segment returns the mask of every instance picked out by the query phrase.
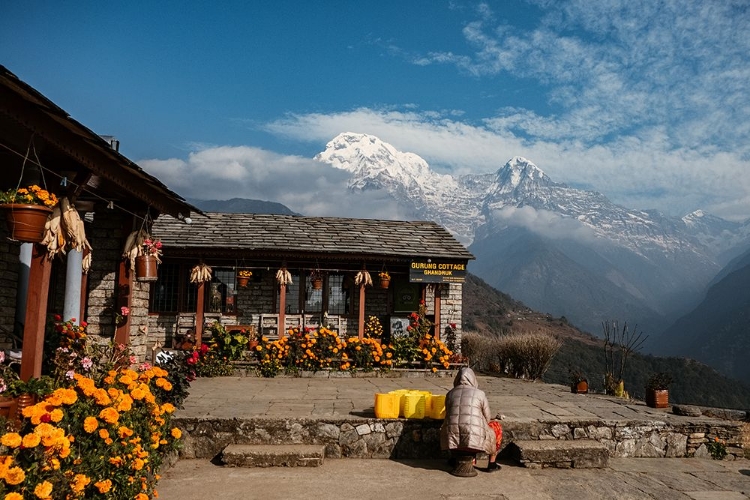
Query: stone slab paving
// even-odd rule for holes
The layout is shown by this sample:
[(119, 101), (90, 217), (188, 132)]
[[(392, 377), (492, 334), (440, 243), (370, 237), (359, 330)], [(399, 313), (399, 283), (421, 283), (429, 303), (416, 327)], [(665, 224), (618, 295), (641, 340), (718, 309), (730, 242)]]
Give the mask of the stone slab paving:
[(744, 459), (732, 462), (694, 459), (611, 459), (607, 469), (527, 469), (504, 462), (502, 470), (491, 474), (481, 473), (473, 478), (457, 478), (450, 475), (448, 465), (438, 460), (351, 460), (326, 458), (322, 466), (317, 468), (281, 468), (247, 469), (228, 468), (214, 465), (207, 460), (180, 460), (174, 467), (163, 474), (158, 486), (159, 498), (163, 500), (201, 500), (212, 493), (224, 500), (259, 498), (270, 500), (289, 500), (319, 498), (348, 498), (364, 500), (416, 500), (420, 499), (457, 500), (596, 500), (604, 499), (729, 500), (750, 498), (750, 463)]
[[(177, 417), (220, 418), (248, 418), (277, 416), (282, 413), (289, 418), (319, 417), (360, 418), (364, 415), (371, 415), (375, 393), (403, 389), (428, 390), (435, 394), (445, 394), (452, 386), (452, 377), (398, 378), (298, 378), (284, 377), (269, 379), (250, 377), (200, 378), (193, 382), (184, 409), (177, 412)], [(642, 420), (647, 421), (678, 422), (717, 421), (713, 419), (678, 416), (667, 411), (648, 408), (645, 404), (629, 402), (618, 398), (594, 394), (572, 394), (566, 386), (487, 376), (478, 376), (480, 388), (486, 392), (493, 413), (505, 415), (507, 419), (522, 421), (530, 419), (567, 423), (578, 420), (594, 419), (604, 421)]]

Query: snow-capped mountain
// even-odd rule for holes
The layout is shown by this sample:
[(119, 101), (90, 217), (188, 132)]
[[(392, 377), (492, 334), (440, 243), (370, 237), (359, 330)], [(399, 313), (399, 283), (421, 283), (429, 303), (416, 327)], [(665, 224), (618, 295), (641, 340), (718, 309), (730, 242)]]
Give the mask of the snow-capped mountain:
[[(657, 211), (636, 210), (616, 205), (600, 193), (573, 188), (554, 181), (532, 162), (522, 157), (514, 157), (493, 173), (453, 176), (434, 172), (422, 158), (412, 153), (405, 153), (371, 135), (344, 132), (333, 139), (315, 159), (351, 173), (349, 188), (355, 190), (383, 189), (418, 218), (433, 220), (447, 228), (478, 257), (471, 269), (492, 285), (539, 310), (564, 316), (593, 333), (603, 319), (644, 320), (661, 329), (670, 316), (698, 300), (705, 286), (727, 261), (750, 245), (750, 223), (732, 223), (697, 211), (682, 218), (667, 216)], [(570, 289), (571, 281), (585, 283), (576, 289)]]

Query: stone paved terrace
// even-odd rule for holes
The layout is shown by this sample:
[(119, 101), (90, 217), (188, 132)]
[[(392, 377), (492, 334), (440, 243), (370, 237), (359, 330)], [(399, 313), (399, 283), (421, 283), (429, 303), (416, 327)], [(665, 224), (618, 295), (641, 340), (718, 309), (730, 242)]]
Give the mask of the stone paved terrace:
[[(388, 421), (375, 419), (373, 412), (374, 393), (401, 389), (419, 389), (442, 395), (452, 387), (452, 374), (446, 376), (380, 377), (369, 376), (324, 378), (317, 376), (299, 378), (281, 377), (270, 379), (251, 377), (227, 377), (198, 379), (193, 383), (184, 409), (176, 413), (177, 422), (187, 433), (183, 458), (211, 458), (228, 444), (286, 443), (324, 443), (328, 457), (395, 458), (426, 458), (438, 456), (437, 431), (440, 422), (428, 420)], [(611, 457), (672, 457), (707, 456), (705, 441), (716, 436), (726, 440), (731, 454), (741, 457), (744, 453), (740, 446), (750, 424), (702, 417), (685, 417), (672, 414), (669, 410), (653, 409), (642, 403), (596, 394), (572, 394), (566, 386), (479, 375), (479, 385), (487, 394), (492, 412), (504, 415), (504, 446), (514, 439), (594, 439), (607, 445)]]

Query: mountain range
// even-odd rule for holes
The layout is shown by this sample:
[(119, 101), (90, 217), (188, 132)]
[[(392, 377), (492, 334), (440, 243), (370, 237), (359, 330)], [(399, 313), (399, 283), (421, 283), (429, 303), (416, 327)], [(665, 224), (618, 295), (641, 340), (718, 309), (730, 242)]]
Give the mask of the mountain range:
[(564, 317), (587, 332), (598, 333), (603, 320), (614, 319), (639, 324), (647, 332), (655, 335), (701, 300), (707, 285), (728, 262), (750, 246), (750, 220), (743, 223), (727, 221), (698, 210), (683, 217), (672, 217), (654, 210), (636, 210), (614, 204), (601, 193), (574, 188), (554, 181), (532, 162), (522, 157), (513, 157), (495, 172), (454, 176), (434, 172), (424, 159), (415, 154), (402, 152), (372, 135), (343, 133), (333, 139), (315, 159), (350, 173), (349, 190), (384, 190), (415, 217), (439, 222), (469, 247), (477, 258), (469, 269), (492, 285), (537, 310)]
[[(741, 223), (724, 220), (699, 210), (678, 218), (652, 210), (638, 210), (617, 205), (598, 192), (574, 188), (554, 181), (530, 160), (514, 156), (494, 172), (453, 176), (433, 171), (424, 159), (413, 153), (403, 152), (369, 134), (343, 133), (332, 139), (314, 159), (349, 173), (348, 188), (353, 191), (379, 190), (388, 194), (409, 218), (436, 221), (445, 227), (477, 257), (468, 269), (493, 287), (508, 294), (534, 310), (560, 317), (590, 334), (600, 334), (603, 320), (627, 322), (650, 336), (646, 349), (663, 354), (689, 356), (713, 365), (724, 373), (750, 380), (750, 374), (739, 374), (741, 352), (733, 348), (747, 329), (742, 319), (742, 299), (733, 290), (747, 280), (742, 272), (750, 273), (750, 220)], [(207, 202), (190, 201), (203, 210), (286, 213), (282, 204), (246, 206), (249, 201)], [(735, 311), (728, 327), (725, 323), (730, 310)], [(723, 328), (733, 333), (719, 336)]]

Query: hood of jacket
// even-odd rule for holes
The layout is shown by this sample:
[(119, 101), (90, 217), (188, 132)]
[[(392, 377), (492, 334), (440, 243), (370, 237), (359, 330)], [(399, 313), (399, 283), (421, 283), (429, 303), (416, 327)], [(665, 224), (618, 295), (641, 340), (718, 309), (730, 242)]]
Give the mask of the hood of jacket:
[(478, 387), (478, 382), (475, 374), (471, 368), (466, 367), (462, 367), (457, 374), (454, 380), (454, 387), (463, 386), (468, 386), (476, 388)]

